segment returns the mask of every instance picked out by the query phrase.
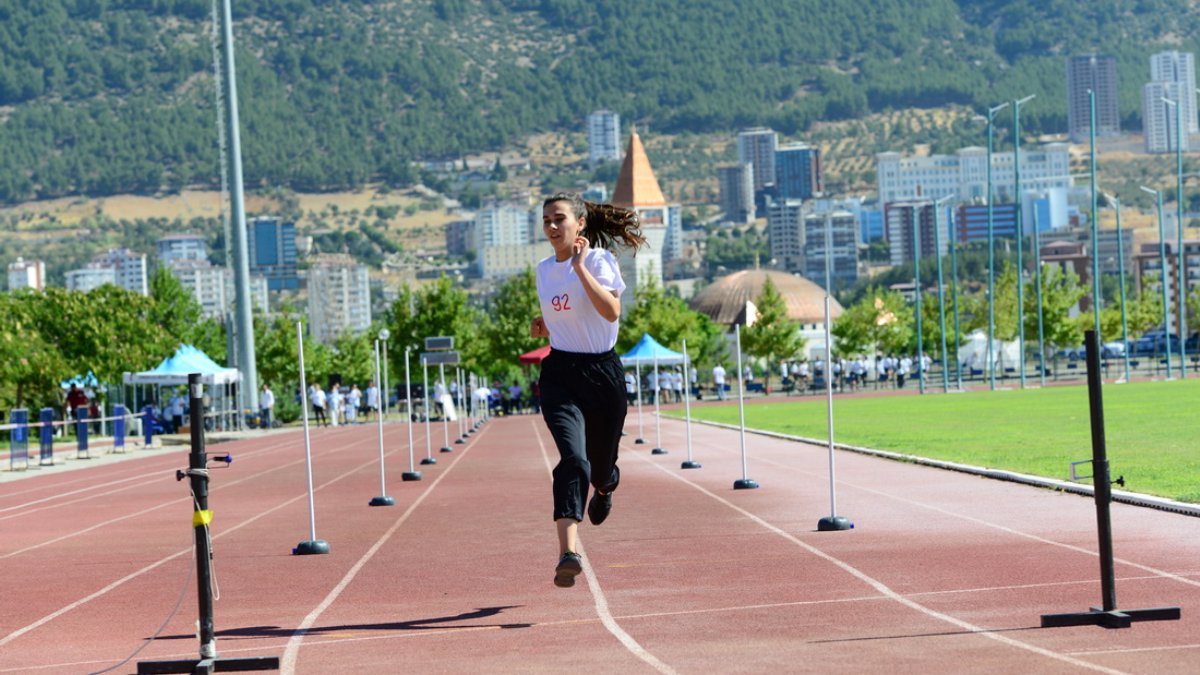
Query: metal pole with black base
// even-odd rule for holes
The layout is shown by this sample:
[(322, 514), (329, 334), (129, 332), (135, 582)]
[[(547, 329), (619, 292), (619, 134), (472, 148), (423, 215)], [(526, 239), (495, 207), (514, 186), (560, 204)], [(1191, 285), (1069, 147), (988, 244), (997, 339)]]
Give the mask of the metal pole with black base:
[[(208, 489), (209, 473), (203, 426), (203, 407), (201, 377), (199, 373), (188, 374), (188, 386), (190, 394), (190, 427), (191, 447), (188, 469), (175, 472), (177, 480), (189, 478), (194, 501), (193, 524), (197, 570), (199, 611), (198, 632), (200, 643), (199, 659), (138, 662), (138, 675), (165, 673), (184, 673), (207, 674), (219, 672), (279, 670), (279, 657), (218, 658), (214, 626), (210, 537), (208, 528), (213, 514), (208, 508)], [(226, 455), (215, 460), (230, 463), (233, 459)]]
[[(387, 495), (386, 489), (385, 466), (385, 457), (383, 433), (383, 422), (382, 415), (378, 415), (377, 420), (379, 455), (380, 481), (380, 494), (370, 500), (369, 506), (391, 506), (395, 504), (395, 499)], [(376, 381), (380, 380), (381, 372), (380, 360), (381, 356), (381, 341), (375, 341), (375, 371)]]
[(1110, 470), (1107, 458), (1102, 404), (1099, 338), (1094, 330), (1085, 331), (1085, 340), (1093, 458), (1093, 479), (1098, 528), (1102, 599), (1102, 607), (1092, 607), (1088, 612), (1041, 615), (1041, 627), (1096, 625), (1108, 628), (1127, 628), (1135, 621), (1180, 620), (1181, 613), (1179, 607), (1167, 607), (1127, 610), (1117, 610), (1110, 512), (1111, 494)]

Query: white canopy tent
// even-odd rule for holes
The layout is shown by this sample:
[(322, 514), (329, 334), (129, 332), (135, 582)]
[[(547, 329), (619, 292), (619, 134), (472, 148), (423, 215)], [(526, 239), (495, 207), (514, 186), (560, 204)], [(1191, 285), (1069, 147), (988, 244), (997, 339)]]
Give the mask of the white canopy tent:
[[(987, 334), (981, 330), (976, 330), (966, 336), (958, 351), (959, 366), (974, 370), (986, 370), (988, 357), (988, 341)], [(1015, 367), (1019, 364), (1020, 350), (1019, 341), (1004, 341), (992, 338), (992, 358), (997, 371), (1004, 372), (1004, 368)]]

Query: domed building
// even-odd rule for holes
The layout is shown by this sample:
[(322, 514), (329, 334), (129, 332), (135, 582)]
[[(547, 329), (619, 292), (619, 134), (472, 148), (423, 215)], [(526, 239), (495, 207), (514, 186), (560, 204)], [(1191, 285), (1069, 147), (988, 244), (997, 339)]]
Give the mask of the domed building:
[[(786, 304), (788, 317), (800, 324), (801, 333), (807, 342), (805, 350), (811, 357), (823, 354), (825, 348), (824, 329), (824, 289), (806, 278), (776, 270), (755, 269), (738, 271), (720, 278), (704, 288), (690, 300), (689, 305), (693, 310), (709, 316), (714, 322), (730, 328), (735, 324), (746, 326), (748, 313), (753, 313), (753, 303), (760, 295), (767, 279), (771, 280)], [(841, 316), (844, 308), (831, 296), (830, 303), (831, 322)]]

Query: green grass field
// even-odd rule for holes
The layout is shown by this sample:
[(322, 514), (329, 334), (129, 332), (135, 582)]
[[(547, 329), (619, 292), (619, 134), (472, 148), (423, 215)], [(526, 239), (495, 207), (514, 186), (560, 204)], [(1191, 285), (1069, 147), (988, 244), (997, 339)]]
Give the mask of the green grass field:
[[(1050, 388), (942, 395), (939, 388), (924, 396), (895, 396), (850, 399), (834, 397), (835, 442), (1060, 479), (1069, 479), (1069, 462), (1092, 459), (1087, 387), (1083, 385)], [(1200, 378), (1194, 375), (1188, 380), (1107, 385), (1103, 389), (1107, 448), (1112, 477), (1125, 476), (1127, 490), (1188, 502), (1200, 501)], [(820, 439), (828, 437), (824, 396), (800, 398), (746, 399), (746, 427)], [(693, 418), (738, 425), (737, 406), (692, 407)], [(1090, 466), (1080, 466), (1079, 474), (1090, 475)], [(682, 409), (671, 413), (682, 417)]]

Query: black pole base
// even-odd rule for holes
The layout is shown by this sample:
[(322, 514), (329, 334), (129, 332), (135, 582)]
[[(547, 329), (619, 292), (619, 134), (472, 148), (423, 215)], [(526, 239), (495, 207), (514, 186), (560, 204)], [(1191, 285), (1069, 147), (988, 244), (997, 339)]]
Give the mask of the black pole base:
[(827, 516), (819, 520), (817, 527), (818, 531), (840, 531), (854, 529), (854, 524), (850, 520), (842, 516)]
[(402, 481), (408, 482), (415, 481), (419, 481), (423, 478), (421, 472), (417, 471), (406, 471), (402, 473)]
[(330, 553), (330, 546), (325, 540), (310, 540), (300, 542), (292, 551), (292, 555), (303, 555), (326, 554)]
[(657, 447), (652, 449), (652, 455), (662, 455), (669, 454), (667, 450), (662, 448)]
[(747, 478), (743, 478), (735, 481), (733, 485), (735, 490), (748, 489), (756, 489), (761, 486), (755, 481)]
[(437, 460), (432, 457), (426, 457), (420, 461), (420, 464), (425, 465), (433, 465), (437, 464)]
[(1098, 607), (1093, 607), (1087, 612), (1041, 615), (1041, 624), (1043, 628), (1091, 625), (1112, 629), (1130, 627), (1133, 622), (1146, 621), (1180, 620), (1181, 614), (1180, 607), (1166, 607), (1142, 609), (1105, 611)]
[(703, 467), (700, 463), (690, 460), (686, 460), (681, 463), (681, 469), (698, 469)]
[(445, 453), (450, 453), (454, 450), (450, 447), (445, 447), (445, 446), (440, 448), (440, 452)]
[(137, 675), (150, 675), (170, 673), (188, 673), (205, 674), (219, 672), (279, 670), (279, 657), (243, 657), (241, 658), (231, 658), (191, 659), (168, 661), (149, 661), (137, 662)]
[(633, 442), (636, 444), (645, 444), (646, 441), (642, 438), (638, 438)]
[(394, 498), (387, 496), (378, 496), (371, 499), (369, 503), (370, 506), (393, 506), (395, 502)]

